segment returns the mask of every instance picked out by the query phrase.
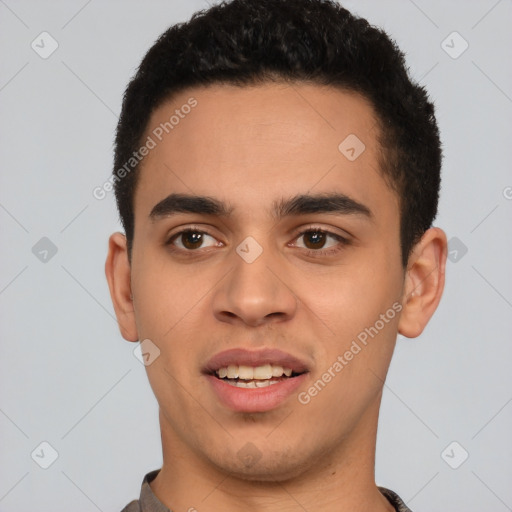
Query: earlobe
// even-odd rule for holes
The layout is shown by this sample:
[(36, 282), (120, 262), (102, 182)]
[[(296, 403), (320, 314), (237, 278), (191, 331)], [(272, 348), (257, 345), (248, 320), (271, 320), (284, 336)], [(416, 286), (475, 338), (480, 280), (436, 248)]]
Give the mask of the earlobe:
[(107, 258), (105, 264), (105, 272), (114, 308), (121, 334), (128, 341), (138, 341), (138, 335), (136, 327), (133, 299), (131, 288), (131, 272), (130, 263), (128, 257), (126, 238), (122, 233), (113, 233), (109, 239), (109, 245)]
[(413, 338), (420, 335), (438, 306), (444, 289), (447, 252), (447, 240), (444, 231), (439, 228), (430, 228), (416, 245), (411, 253), (406, 274), (402, 302), (403, 307), (398, 327), (399, 333), (406, 337)]

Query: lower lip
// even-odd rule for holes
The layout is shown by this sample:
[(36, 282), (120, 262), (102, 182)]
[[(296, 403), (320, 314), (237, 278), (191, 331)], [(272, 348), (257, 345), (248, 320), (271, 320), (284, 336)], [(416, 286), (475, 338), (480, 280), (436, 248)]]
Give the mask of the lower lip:
[(306, 379), (307, 372), (292, 378), (287, 378), (277, 383), (261, 388), (242, 388), (231, 385), (220, 379), (212, 375), (206, 375), (220, 401), (226, 406), (231, 409), (238, 412), (263, 412), (271, 410), (277, 407), (289, 397)]

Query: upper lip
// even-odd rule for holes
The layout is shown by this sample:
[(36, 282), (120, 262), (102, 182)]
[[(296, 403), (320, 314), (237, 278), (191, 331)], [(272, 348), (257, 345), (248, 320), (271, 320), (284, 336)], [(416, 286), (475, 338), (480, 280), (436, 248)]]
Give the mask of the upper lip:
[(289, 368), (295, 373), (303, 373), (309, 371), (308, 365), (297, 357), (277, 349), (271, 349), (269, 348), (257, 350), (249, 350), (241, 348), (234, 348), (216, 354), (209, 360), (204, 369), (204, 373), (212, 374), (219, 369), (230, 365), (259, 366), (270, 364), (280, 366), (284, 368)]

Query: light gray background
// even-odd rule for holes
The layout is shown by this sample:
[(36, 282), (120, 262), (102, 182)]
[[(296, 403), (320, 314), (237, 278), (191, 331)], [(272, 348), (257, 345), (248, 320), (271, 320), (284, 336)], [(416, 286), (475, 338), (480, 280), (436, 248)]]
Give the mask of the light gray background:
[[(104, 183), (111, 171), (113, 138), (123, 91), (145, 52), (164, 29), (208, 5), (200, 0), (152, 1), (30, 1), (0, 0), (0, 97), (1, 162), (0, 218), (3, 251), (0, 268), (1, 349), (0, 394), (0, 511), (117, 511), (138, 495), (143, 474), (161, 465), (161, 449), (156, 405), (142, 365), (133, 355), (135, 344), (124, 342), (118, 331), (103, 271), (108, 235), (119, 228), (113, 195), (99, 202), (92, 195), (93, 188)], [(345, 1), (348, 8), (388, 30), (406, 53), (412, 75), (427, 87), (435, 103), (445, 151), (440, 213), (436, 224), (444, 228), (451, 240), (452, 260), (448, 263), (446, 292), (436, 315), (418, 340), (399, 339), (385, 389), (378, 438), (376, 481), (397, 491), (415, 512), (512, 510), (512, 403), (510, 362), (512, 353), (511, 187), (512, 95), (512, 4), (510, 0), (451, 1), (401, 0)], [(45, 30), (60, 44), (50, 58), (42, 59), (30, 45)], [(470, 45), (456, 60), (446, 53), (441, 43), (456, 30)], [(44, 263), (31, 250), (42, 237), (48, 237), (59, 251)], [(42, 469), (30, 456), (42, 463), (51, 456), (48, 448), (37, 448), (46, 440), (59, 454), (49, 469)], [(453, 54), (461, 50), (463, 41), (453, 36), (444, 43)], [(465, 449), (470, 457), (457, 469), (450, 468), (463, 457)], [(209, 508), (199, 495), (195, 507), (200, 511)]]

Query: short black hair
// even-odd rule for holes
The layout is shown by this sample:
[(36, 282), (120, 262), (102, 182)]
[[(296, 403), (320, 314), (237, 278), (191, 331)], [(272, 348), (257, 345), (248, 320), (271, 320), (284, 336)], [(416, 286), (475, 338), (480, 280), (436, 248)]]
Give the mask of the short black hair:
[(134, 200), (139, 164), (120, 178), (119, 172), (141, 145), (150, 117), (155, 110), (174, 95), (190, 87), (217, 84), (244, 86), (279, 81), (333, 86), (342, 90), (359, 93), (372, 105), (377, 119), (381, 149), (380, 167), (383, 176), (398, 195), (400, 206), (400, 237), (403, 267), (407, 265), (409, 253), (437, 216), (442, 152), (434, 110), (425, 89), (410, 78), (403, 53), (384, 31), (353, 15), (333, 0), (234, 0), (222, 2), (195, 13), (189, 21), (172, 26), (161, 35), (145, 56), (125, 92), (116, 135), (113, 177), (117, 204), (127, 241), (130, 256), (134, 234)]

